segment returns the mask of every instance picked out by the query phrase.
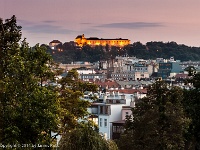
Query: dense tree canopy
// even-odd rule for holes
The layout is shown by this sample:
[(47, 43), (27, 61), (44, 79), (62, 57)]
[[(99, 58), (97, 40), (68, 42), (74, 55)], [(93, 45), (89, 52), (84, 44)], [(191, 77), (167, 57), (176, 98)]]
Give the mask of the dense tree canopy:
[(77, 71), (74, 69), (70, 71), (69, 71), (66, 77), (62, 78), (58, 83), (62, 86), (61, 87), (56, 89), (60, 94), (59, 94), (58, 98), (60, 105), (60, 115), (61, 131), (59, 131), (63, 133), (67, 132), (72, 129), (76, 128), (79, 124), (79, 120), (84, 118), (84, 117), (88, 115), (87, 109), (90, 105), (91, 103), (88, 101), (81, 99), (86, 91), (96, 92), (97, 88), (97, 86), (93, 84), (89, 83), (83, 82), (79, 79)]
[[(147, 97), (139, 100), (138, 101), (132, 111), (132, 118), (128, 118), (126, 122), (126, 132), (122, 136), (119, 142), (119, 149), (126, 149), (127, 147), (126, 143), (130, 149), (136, 150), (140, 149), (147, 150), (152, 150), (161, 149), (165, 150), (174, 149), (184, 149), (185, 145), (185, 132), (188, 128), (191, 119), (186, 118), (184, 112), (182, 104), (183, 94), (182, 88), (174, 87), (168, 88), (166, 84), (162, 81), (158, 81), (150, 87), (148, 91)], [(127, 138), (127, 143), (124, 142)]]
[(188, 79), (186, 83), (192, 84), (195, 87), (188, 90), (184, 90), (184, 100), (183, 102), (185, 110), (189, 118), (191, 118), (192, 121), (191, 122), (190, 127), (188, 131), (187, 137), (188, 141), (188, 145), (194, 145), (195, 147), (195, 149), (199, 150), (200, 148), (200, 111), (200, 97), (199, 99), (200, 91), (200, 73), (197, 73), (194, 68), (195, 67), (189, 67), (188, 69), (190, 77), (190, 79)]
[(56, 130), (57, 126), (57, 115), (58, 107), (56, 99), (57, 95), (51, 90), (47, 87), (40, 86), (41, 78), (48, 80), (51, 69), (46, 65), (51, 61), (51, 57), (46, 53), (44, 48), (43, 48), (38, 45), (33, 49), (29, 47), (25, 40), (21, 41), (21, 27), (16, 25), (16, 17), (14, 16), (9, 19), (6, 19), (4, 23), (2, 19), (0, 19), (0, 143), (7, 144), (34, 144), (38, 143), (43, 144), (50, 144), (50, 131)]
[(84, 123), (78, 128), (74, 129), (70, 132), (68, 132), (64, 134), (62, 139), (61, 140), (59, 148), (62, 150), (100, 150), (118, 150), (117, 146), (113, 141), (109, 141), (107, 140), (103, 137), (96, 131), (95, 132), (94, 128), (90, 122), (86, 123)]
[[(82, 140), (86, 140), (84, 137), (93, 137), (92, 143), (86, 143), (85, 148), (86, 150), (93, 142), (99, 144), (100, 141), (101, 143), (100, 147), (108, 149), (111, 149), (116, 147), (115, 143), (107, 141), (98, 134), (93, 128), (95, 126), (88, 125), (84, 127), (82, 121), (88, 122), (86, 118), (88, 114), (87, 109), (91, 103), (88, 101), (84, 100), (84, 92), (96, 92), (97, 86), (90, 83), (82, 82), (79, 78), (77, 71), (73, 69), (67, 73), (66, 77), (59, 80), (54, 79), (63, 70), (57, 69), (58, 65), (54, 64), (50, 56), (46, 51), (46, 49), (38, 44), (32, 48), (29, 47), (25, 40), (21, 40), (21, 27), (17, 25), (15, 16), (14, 16), (4, 22), (0, 18), (0, 144), (6, 145), (8, 144), (13, 145), (17, 144), (17, 150), (25, 144), (37, 144), (50, 146), (57, 135), (51, 136), (51, 130), (58, 134), (62, 134), (62, 140), (65, 144), (66, 135), (73, 135), (73, 133), (78, 133), (78, 136), (83, 135)], [(47, 85), (43, 85), (44, 82), (53, 82), (57, 83), (56, 86)], [(96, 98), (91, 94), (90, 96), (91, 100)], [(62, 142), (59, 146), (63, 147)], [(67, 143), (72, 145), (74, 143)], [(31, 149), (29, 146), (27, 149)]]
[[(68, 75), (57, 82), (61, 85), (56, 90), (59, 94), (58, 99), (60, 106), (59, 119), (60, 121), (58, 133), (63, 135), (59, 144), (59, 149), (63, 150), (67, 149), (69, 150), (73, 149), (78, 150), (118, 150), (117, 146), (114, 141), (108, 141), (98, 133), (98, 126), (93, 122), (88, 120), (88, 113), (87, 109), (91, 104), (92, 100), (96, 100), (96, 96), (92, 94), (92, 93), (97, 92), (97, 86), (88, 82), (84, 82), (79, 79), (77, 71), (73, 69), (66, 74)], [(90, 92), (91, 94), (89, 95), (91, 101), (87, 100), (84, 100), (84, 92)]]
[(190, 47), (182, 44), (178, 44), (175, 42), (166, 42), (168, 43), (160, 42), (148, 42), (145, 44), (138, 42), (133, 43), (133, 44), (126, 46), (122, 48), (113, 46), (112, 47), (106, 46), (101, 46), (91, 47), (88, 45), (83, 46), (82, 48), (78, 48), (74, 45), (69, 43), (66, 43), (58, 45), (57, 49), (62, 49), (62, 51), (55, 50), (51, 50), (51, 48), (47, 46), (49, 52), (53, 57), (53, 59), (57, 62), (66, 63), (70, 63), (74, 61), (83, 61), (94, 62), (102, 60), (107, 60), (115, 58), (117, 56), (126, 56), (124, 55), (132, 56), (136, 56), (137, 58), (148, 59), (152, 59), (161, 58), (168, 59), (173, 56), (175, 59), (183, 61), (196, 61), (200, 60), (200, 47)]

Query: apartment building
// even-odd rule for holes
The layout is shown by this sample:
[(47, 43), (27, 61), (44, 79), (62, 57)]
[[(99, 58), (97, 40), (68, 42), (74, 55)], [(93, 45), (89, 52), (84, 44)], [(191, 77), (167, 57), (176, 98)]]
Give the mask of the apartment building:
[[(92, 103), (91, 107), (89, 108), (88, 109), (88, 110), (90, 114), (89, 118), (95, 122), (99, 127), (99, 131), (101, 135), (102, 135), (107, 139), (113, 139), (113, 132), (112, 123), (116, 121), (123, 121), (121, 120), (125, 118), (123, 117), (122, 119), (122, 111), (125, 106), (129, 107), (130, 105), (133, 106), (133, 104), (136, 98), (141, 98), (146, 95), (146, 92), (142, 93), (140, 93), (141, 91), (134, 89), (126, 90), (128, 89), (121, 89), (117, 90), (108, 90), (108, 92), (103, 93), (99, 93), (98, 100)], [(128, 110), (129, 114), (131, 114), (131, 110)], [(125, 111), (123, 114), (126, 113)]]

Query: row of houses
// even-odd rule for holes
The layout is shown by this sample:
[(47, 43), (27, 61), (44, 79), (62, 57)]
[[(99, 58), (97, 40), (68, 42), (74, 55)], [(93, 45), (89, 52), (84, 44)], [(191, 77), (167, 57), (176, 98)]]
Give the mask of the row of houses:
[[(118, 139), (120, 135), (124, 130), (123, 126), (127, 115), (131, 115), (132, 111), (131, 110), (135, 105), (138, 99), (145, 97), (147, 93), (147, 87), (155, 82), (155, 78), (161, 78), (171, 85), (179, 86), (183, 88), (191, 88), (192, 85), (184, 85), (184, 79), (188, 78), (188, 74), (185, 72), (180, 64), (180, 61), (175, 61), (173, 57), (168, 60), (163, 59), (159, 58), (155, 60), (148, 60), (138, 59), (135, 57), (116, 57), (115, 60), (99, 62), (93, 64), (87, 63), (75, 62), (71, 64), (61, 64), (60, 66), (67, 72), (71, 66), (78, 69), (77, 70), (79, 74), (79, 78), (84, 81), (90, 82), (98, 85), (99, 91), (96, 95), (97, 95), (98, 99), (92, 103), (88, 110), (89, 114), (88, 118), (96, 123), (99, 127), (99, 132), (107, 139)], [(85, 100), (89, 100), (89, 93), (85, 93), (84, 98)]]
[[(171, 59), (166, 59), (158, 58), (155, 60), (149, 60), (139, 59), (135, 57), (116, 57), (115, 59), (106, 61), (102, 61), (93, 63), (85, 62), (74, 62), (70, 64), (60, 64), (60, 67), (64, 69), (66, 72), (71, 69), (73, 68), (77, 68), (77, 70), (82, 80), (87, 81), (97, 79), (105, 80), (106, 79), (111, 79), (117, 81), (128, 81), (145, 80), (149, 80), (153, 79), (158, 78), (166, 79), (170, 77), (175, 77), (176, 74), (184, 73), (185, 74), (184, 70), (188, 65), (185, 63), (178, 60), (175, 61), (173, 57), (169, 58)], [(200, 65), (195, 65), (196, 69), (200, 69)], [(192, 64), (190, 63), (188, 62), (188, 64)]]
[[(99, 127), (99, 131), (101, 135), (102, 135), (107, 139), (118, 139), (120, 136), (124, 131), (124, 126), (126, 118), (126, 116), (128, 116), (132, 114), (132, 109), (135, 105), (136, 102), (137, 104), (137, 100), (146, 96), (148, 87), (149, 86), (155, 82), (153, 81), (122, 81), (106, 80), (104, 81), (96, 80), (92, 82), (97, 85), (98, 85), (99, 89), (99, 93), (97, 95), (98, 99), (96, 101), (92, 102), (91, 107), (88, 108), (88, 112), (91, 114), (88, 117), (89, 119), (94, 121)], [(183, 83), (179, 83), (171, 80), (171, 81), (167, 83), (172, 84), (175, 86), (181, 86), (179, 87), (190, 88), (187, 86), (193, 86), (191, 85), (186, 85)], [(89, 100), (89, 95), (85, 94), (83, 99)]]

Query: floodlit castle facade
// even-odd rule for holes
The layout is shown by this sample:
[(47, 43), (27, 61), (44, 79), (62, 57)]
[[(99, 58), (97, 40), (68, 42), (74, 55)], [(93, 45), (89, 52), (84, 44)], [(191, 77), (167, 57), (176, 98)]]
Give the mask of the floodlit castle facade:
[(130, 44), (130, 40), (128, 39), (116, 38), (118, 39), (104, 39), (95, 37), (85, 38), (84, 34), (82, 35), (78, 35), (75, 40), (75, 44), (76, 42), (77, 46), (81, 46), (82, 47), (84, 45), (96, 46), (98, 45), (107, 46), (105, 45), (112, 46), (117, 46), (122, 47)]

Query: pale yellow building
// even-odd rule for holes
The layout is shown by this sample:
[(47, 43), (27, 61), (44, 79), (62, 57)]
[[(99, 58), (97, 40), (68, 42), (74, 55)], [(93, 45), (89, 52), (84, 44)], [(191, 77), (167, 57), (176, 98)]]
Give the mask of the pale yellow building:
[(75, 42), (77, 45), (78, 46), (88, 45), (93, 46), (99, 45), (106, 46), (106, 45), (113, 46), (117, 46), (122, 47), (130, 44), (130, 40), (128, 39), (116, 38), (118, 39), (104, 39), (95, 37), (85, 38), (84, 34), (82, 35), (80, 35), (76, 37)]

